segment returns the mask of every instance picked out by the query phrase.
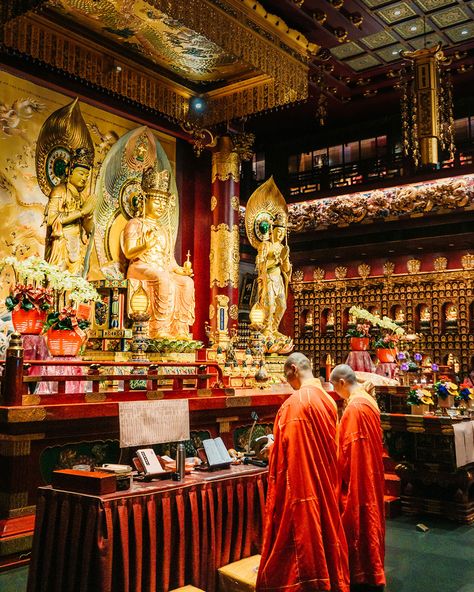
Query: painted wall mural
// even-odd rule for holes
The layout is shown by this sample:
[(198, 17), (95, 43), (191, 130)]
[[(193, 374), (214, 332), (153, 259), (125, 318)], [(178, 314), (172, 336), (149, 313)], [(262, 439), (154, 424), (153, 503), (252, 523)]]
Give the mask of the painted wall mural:
[[(53, 112), (71, 103), (72, 98), (45, 88), (0, 70), (0, 258), (12, 255), (22, 258), (32, 255), (44, 256), (46, 231), (44, 216), (48, 199), (40, 188), (35, 167), (35, 156), (38, 136), (44, 123)], [(90, 190), (96, 193), (96, 183), (103, 163), (111, 147), (124, 135), (138, 127), (137, 123), (115, 115), (80, 101), (80, 109), (94, 146), (94, 164)], [(175, 139), (159, 132), (153, 132), (168, 160), (173, 173), (175, 172)], [(10, 270), (5, 269), (0, 279), (0, 312), (3, 307), (4, 296), (12, 279)], [(97, 279), (102, 277), (95, 247), (90, 260), (89, 279)]]

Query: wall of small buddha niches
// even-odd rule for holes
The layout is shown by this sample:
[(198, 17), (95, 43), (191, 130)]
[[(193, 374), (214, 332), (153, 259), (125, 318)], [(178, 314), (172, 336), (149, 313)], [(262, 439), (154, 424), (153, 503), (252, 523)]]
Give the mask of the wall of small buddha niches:
[[(294, 295), (294, 332), (295, 350), (304, 352), (313, 362), (315, 369), (324, 368), (329, 353), (334, 363), (344, 363), (349, 351), (349, 339), (345, 337), (347, 330), (354, 321), (348, 313), (351, 306), (356, 305), (367, 309), (374, 314), (385, 315), (394, 320), (410, 334), (416, 333), (418, 337), (407, 347), (413, 352), (421, 352), (438, 364), (459, 363), (460, 372), (467, 373), (474, 365), (474, 255), (469, 254), (462, 256), (462, 269), (443, 269), (447, 264), (447, 258), (441, 257), (436, 260), (437, 270), (420, 272), (420, 260), (413, 259), (407, 262), (407, 273), (393, 274), (395, 265), (387, 261), (383, 267), (383, 275), (370, 277), (370, 266), (363, 264), (358, 266), (359, 278), (346, 277), (347, 267), (341, 266), (336, 268), (331, 279), (325, 279), (325, 271), (320, 268), (313, 270), (313, 281), (305, 280), (301, 269), (294, 273), (292, 284)], [(376, 330), (372, 328), (371, 334), (376, 336)]]

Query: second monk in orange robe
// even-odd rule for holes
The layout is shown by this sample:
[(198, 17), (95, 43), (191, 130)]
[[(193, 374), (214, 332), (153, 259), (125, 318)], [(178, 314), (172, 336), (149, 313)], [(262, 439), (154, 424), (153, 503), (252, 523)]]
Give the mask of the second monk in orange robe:
[(349, 592), (347, 549), (338, 506), (338, 475), (336, 441), (337, 411), (335, 401), (322, 389), (320, 381), (313, 378), (309, 361), (304, 355), (296, 353), (289, 356), (285, 364), (285, 374), (290, 385), (297, 390), (281, 407), (276, 418), (274, 431), (275, 441), (270, 452), (268, 489), (262, 555), (256, 586), (256, 592), (305, 592), (314, 591)]
[(335, 367), (331, 374), (330, 380), (338, 394), (348, 402), (341, 420), (339, 436), (339, 461), (342, 479), (341, 496), (342, 519), (348, 545), (351, 587), (352, 592), (374, 592), (383, 590), (385, 584), (384, 563), (385, 539), (383, 450), (379, 408), (375, 400), (362, 388), (358, 385), (355, 373), (349, 366), (342, 364)]

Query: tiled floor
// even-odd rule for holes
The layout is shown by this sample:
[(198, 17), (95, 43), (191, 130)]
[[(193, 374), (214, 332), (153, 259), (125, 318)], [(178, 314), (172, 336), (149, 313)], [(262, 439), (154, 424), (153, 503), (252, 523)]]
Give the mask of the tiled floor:
[[(461, 526), (450, 522), (428, 517), (411, 518), (402, 517), (387, 522), (386, 555), (387, 592), (474, 592), (474, 526)], [(0, 574), (0, 592), (26, 592), (27, 568), (19, 568)], [(430, 528), (426, 533), (416, 531), (416, 524), (421, 522)]]
[[(474, 592), (474, 526), (465, 526), (425, 516), (416, 518), (401, 517), (387, 522), (386, 551), (386, 567), (387, 583), (386, 592)], [(431, 529), (424, 533), (416, 530), (416, 524), (421, 522)]]

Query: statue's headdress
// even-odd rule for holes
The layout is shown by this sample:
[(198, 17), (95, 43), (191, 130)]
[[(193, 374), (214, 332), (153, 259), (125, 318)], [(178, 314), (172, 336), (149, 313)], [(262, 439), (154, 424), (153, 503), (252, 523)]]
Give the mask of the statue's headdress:
[(286, 228), (287, 224), (288, 212), (287, 206), (284, 198), (275, 183), (272, 176), (267, 181), (254, 191), (247, 203), (245, 215), (245, 224), (247, 236), (251, 245), (258, 250), (259, 243), (270, 239), (272, 227), (281, 227)]
[(69, 169), (71, 172), (74, 168), (79, 167), (85, 168), (89, 170), (93, 167), (94, 156), (92, 151), (87, 148), (77, 148), (70, 158), (69, 165)]
[(165, 169), (158, 172), (154, 167), (150, 167), (144, 171), (142, 176), (141, 187), (145, 194), (159, 194), (169, 196), (170, 175), (169, 171)]
[(286, 229), (287, 225), (287, 220), (286, 216), (282, 212), (278, 212), (274, 217), (273, 222), (273, 227), (280, 227)]

